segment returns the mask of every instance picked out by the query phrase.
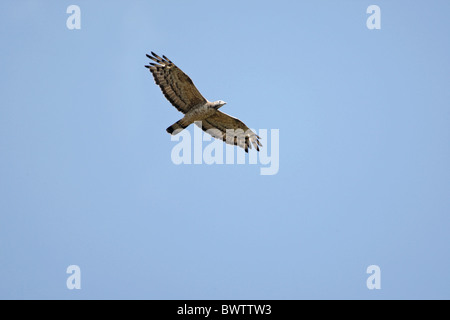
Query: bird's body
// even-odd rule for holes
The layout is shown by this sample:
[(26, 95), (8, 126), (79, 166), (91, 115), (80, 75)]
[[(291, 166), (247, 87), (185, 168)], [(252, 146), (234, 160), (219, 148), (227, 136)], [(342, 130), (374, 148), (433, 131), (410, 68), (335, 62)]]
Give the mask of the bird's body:
[(205, 104), (194, 107), (189, 111), (185, 115), (183, 119), (183, 121), (184, 121), (190, 124), (195, 122), (196, 121), (202, 121), (208, 118), (217, 112), (217, 109), (213, 108), (212, 103), (208, 101)]
[(241, 121), (218, 110), (221, 107), (227, 103), (221, 100), (211, 102), (204, 98), (187, 75), (165, 56), (161, 57), (152, 52), (152, 55), (147, 55), (147, 57), (156, 62), (146, 66), (153, 75), (155, 81), (160, 87), (166, 98), (181, 112), (185, 114), (183, 118), (171, 126), (167, 128), (167, 132), (171, 134), (177, 134), (192, 123), (200, 124), (202, 129), (216, 138), (221, 139), (227, 143), (237, 145), (245, 149), (246, 153), (252, 145), (259, 151), (260, 142), (259, 137), (252, 131)]

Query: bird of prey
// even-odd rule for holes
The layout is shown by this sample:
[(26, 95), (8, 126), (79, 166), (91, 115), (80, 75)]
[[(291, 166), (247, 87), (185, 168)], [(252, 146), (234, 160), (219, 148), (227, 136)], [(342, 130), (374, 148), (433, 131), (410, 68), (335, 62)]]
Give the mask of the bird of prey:
[(160, 88), (167, 99), (176, 109), (184, 114), (184, 117), (165, 130), (170, 134), (175, 135), (193, 123), (197, 125), (201, 124), (201, 129), (218, 139), (222, 139), (224, 142), (244, 148), (246, 152), (253, 146), (259, 151), (260, 141), (260, 137), (253, 132), (240, 120), (217, 110), (227, 103), (221, 100), (211, 102), (204, 98), (195, 86), (192, 80), (186, 74), (164, 55), (161, 57), (153, 52), (147, 57), (155, 62), (145, 66), (152, 74), (156, 83)]

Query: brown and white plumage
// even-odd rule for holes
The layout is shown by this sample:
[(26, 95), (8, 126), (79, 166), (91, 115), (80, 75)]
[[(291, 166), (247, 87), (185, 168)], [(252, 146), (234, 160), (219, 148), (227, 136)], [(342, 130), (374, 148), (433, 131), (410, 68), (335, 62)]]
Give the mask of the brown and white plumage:
[(201, 128), (213, 136), (214, 138), (221, 139), (228, 144), (235, 145), (245, 149), (246, 152), (254, 146), (257, 151), (259, 151), (259, 146), (263, 146), (259, 141), (260, 137), (251, 130), (240, 120), (218, 110), (216, 113), (201, 122)]
[(155, 81), (160, 87), (163, 93), (172, 105), (185, 114), (193, 107), (197, 105), (206, 103), (207, 101), (196, 88), (191, 79), (187, 75), (165, 56), (162, 58), (152, 52), (153, 56), (146, 54), (147, 57), (156, 62), (146, 66), (152, 73)]
[(229, 144), (236, 145), (245, 149), (246, 153), (253, 145), (258, 152), (260, 144), (259, 139), (261, 138), (252, 131), (241, 121), (218, 110), (226, 102), (220, 101), (211, 102), (204, 98), (195, 86), (192, 80), (187, 75), (165, 56), (160, 57), (151, 51), (151, 55), (145, 55), (155, 62), (145, 66), (152, 74), (156, 83), (161, 89), (164, 95), (174, 107), (185, 115), (183, 118), (168, 128), (167, 132), (171, 134), (176, 134), (194, 122), (198, 125), (201, 120), (201, 128), (215, 138), (220, 139)]

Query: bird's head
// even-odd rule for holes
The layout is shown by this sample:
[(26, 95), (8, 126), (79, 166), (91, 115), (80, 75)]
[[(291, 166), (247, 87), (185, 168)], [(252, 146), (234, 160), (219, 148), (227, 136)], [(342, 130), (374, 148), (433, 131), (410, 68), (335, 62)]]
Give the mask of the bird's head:
[(219, 100), (214, 102), (214, 108), (216, 109), (218, 109), (227, 103), (221, 100)]

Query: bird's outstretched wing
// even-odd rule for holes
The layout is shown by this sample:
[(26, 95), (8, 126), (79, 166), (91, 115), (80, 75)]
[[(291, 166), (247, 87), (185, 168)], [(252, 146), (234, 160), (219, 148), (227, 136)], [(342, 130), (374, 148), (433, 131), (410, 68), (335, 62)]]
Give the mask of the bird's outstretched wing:
[(207, 101), (201, 94), (195, 86), (192, 80), (180, 69), (171, 61), (163, 55), (162, 58), (151, 51), (151, 55), (146, 55), (147, 57), (156, 62), (146, 66), (153, 75), (155, 82), (161, 89), (164, 95), (169, 101), (174, 106), (181, 112), (185, 114), (193, 107), (197, 105), (206, 103)]
[[(249, 148), (251, 149), (253, 145), (258, 152), (259, 150), (259, 146), (263, 145), (259, 142), (260, 137), (246, 126), (242, 121), (218, 110), (214, 115), (209, 117), (201, 122), (201, 128), (215, 138), (220, 139), (227, 143), (227, 144), (236, 145), (242, 148), (247, 152)], [(199, 126), (199, 122), (195, 123)]]

